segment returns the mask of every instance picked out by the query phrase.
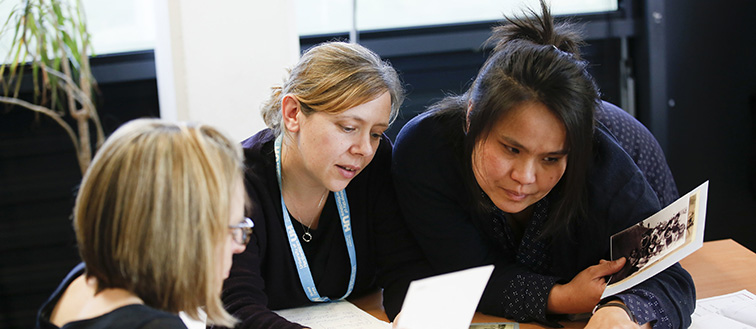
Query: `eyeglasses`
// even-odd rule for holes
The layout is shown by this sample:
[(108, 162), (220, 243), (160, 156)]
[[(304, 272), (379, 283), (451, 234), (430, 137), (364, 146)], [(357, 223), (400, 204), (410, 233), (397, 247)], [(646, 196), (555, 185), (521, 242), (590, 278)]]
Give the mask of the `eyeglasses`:
[(247, 217), (240, 223), (236, 225), (229, 225), (229, 229), (231, 229), (232, 236), (234, 241), (242, 245), (246, 245), (249, 241), (252, 233), (252, 229), (254, 226), (254, 222), (250, 218)]

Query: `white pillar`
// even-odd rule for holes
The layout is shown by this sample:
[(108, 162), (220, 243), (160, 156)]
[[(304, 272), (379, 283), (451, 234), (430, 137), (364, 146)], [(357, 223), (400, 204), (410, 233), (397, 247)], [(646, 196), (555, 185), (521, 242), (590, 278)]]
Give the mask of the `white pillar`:
[(206, 1), (200, 0), (156, 0), (157, 35), (155, 49), (155, 58), (161, 117), (169, 120), (194, 121), (213, 125), (227, 132), (239, 141), (266, 127), (259, 113), (260, 105), (267, 100), (272, 85), (280, 85), (286, 74), (286, 70), (295, 64), (299, 56), (299, 41), (293, 0), (262, 1), (234, 0)]

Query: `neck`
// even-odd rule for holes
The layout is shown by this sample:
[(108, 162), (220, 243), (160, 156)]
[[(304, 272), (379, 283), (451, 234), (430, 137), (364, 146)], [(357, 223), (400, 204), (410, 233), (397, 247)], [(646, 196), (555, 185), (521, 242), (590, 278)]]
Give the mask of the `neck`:
[[(134, 293), (125, 289), (119, 288), (107, 288), (94, 295), (93, 300), (96, 304), (107, 305), (111, 306), (114, 309), (127, 305), (136, 304), (142, 304), (144, 303), (141, 298)], [(96, 279), (90, 277), (87, 281), (87, 285), (96, 290)]]
[(54, 308), (50, 316), (50, 322), (61, 328), (69, 322), (94, 318), (108, 313), (127, 305), (140, 304), (145, 304), (141, 299), (133, 293), (124, 289), (116, 288), (105, 289), (100, 292), (95, 294), (96, 288), (96, 279), (92, 278), (87, 279), (83, 274), (71, 283), (62, 296)]
[(288, 210), (299, 222), (311, 228), (316, 228), (319, 216), (327, 196), (328, 190), (321, 182), (311, 175), (305, 166), (301, 154), (295, 146), (288, 145), (285, 138), (282, 144), (281, 157), (281, 179), (282, 181), (281, 192)]
[(515, 213), (511, 214), (512, 218), (519, 224), (523, 226), (526, 226), (529, 221), (531, 220), (533, 213), (534, 209), (534, 205), (530, 205), (519, 213)]
[(288, 196), (303, 200), (315, 198), (320, 198), (327, 189), (318, 179), (313, 176), (305, 166), (305, 162), (296, 145), (287, 142), (287, 138), (284, 138), (281, 149), (281, 166), (282, 192), (286, 196)]

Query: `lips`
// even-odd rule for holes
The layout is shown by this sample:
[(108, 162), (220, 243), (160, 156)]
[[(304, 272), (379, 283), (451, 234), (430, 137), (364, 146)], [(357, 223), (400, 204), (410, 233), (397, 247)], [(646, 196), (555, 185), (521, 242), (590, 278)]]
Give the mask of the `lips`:
[(527, 196), (528, 198), (529, 194), (519, 193), (516, 192), (511, 190), (505, 189), (503, 189), (507, 196), (507, 197), (513, 201), (519, 201), (517, 202), (524, 200)]
[(336, 166), (343, 177), (347, 179), (352, 179), (358, 172), (359, 174), (360, 167), (348, 165), (336, 165)]

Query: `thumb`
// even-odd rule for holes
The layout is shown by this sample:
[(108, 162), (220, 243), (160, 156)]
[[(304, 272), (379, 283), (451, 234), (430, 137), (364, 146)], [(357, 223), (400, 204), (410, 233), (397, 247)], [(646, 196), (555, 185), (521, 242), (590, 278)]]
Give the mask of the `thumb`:
[(617, 270), (621, 269), (625, 264), (626, 262), (626, 258), (624, 257), (622, 257), (618, 259), (610, 262), (611, 263), (613, 263), (613, 265), (616, 269)]
[(599, 275), (603, 276), (613, 274), (620, 270), (624, 265), (626, 261), (626, 257), (623, 257), (613, 261), (605, 261), (601, 260), (598, 266), (599, 268)]

